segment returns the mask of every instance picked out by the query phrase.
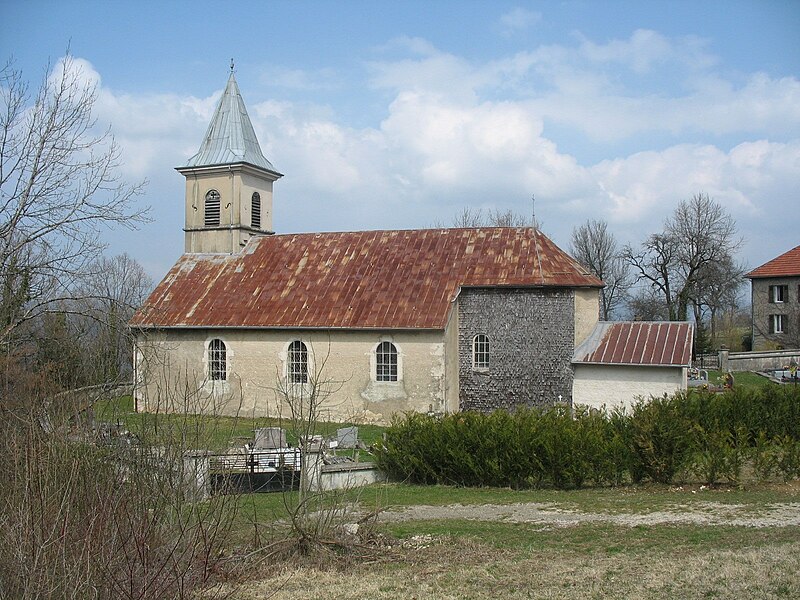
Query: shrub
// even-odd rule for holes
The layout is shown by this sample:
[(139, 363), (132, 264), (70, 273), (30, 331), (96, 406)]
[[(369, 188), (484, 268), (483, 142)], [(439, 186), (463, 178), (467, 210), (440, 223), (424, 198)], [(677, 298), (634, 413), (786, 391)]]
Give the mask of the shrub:
[(489, 414), (464, 412), (438, 418), (413, 413), (395, 419), (377, 452), (377, 463), (391, 478), (419, 483), (434, 483), (467, 486), (553, 487), (563, 488), (645, 481), (667, 483), (684, 474), (694, 474), (706, 483), (739, 482), (745, 461), (752, 457), (754, 471), (759, 478), (779, 473), (786, 478), (800, 476), (800, 393), (788, 387), (774, 386), (756, 390), (737, 390), (718, 395), (702, 391), (637, 401), (630, 410), (620, 409), (609, 412), (579, 407), (573, 412), (563, 406), (546, 409), (521, 409), (513, 413), (499, 411)]

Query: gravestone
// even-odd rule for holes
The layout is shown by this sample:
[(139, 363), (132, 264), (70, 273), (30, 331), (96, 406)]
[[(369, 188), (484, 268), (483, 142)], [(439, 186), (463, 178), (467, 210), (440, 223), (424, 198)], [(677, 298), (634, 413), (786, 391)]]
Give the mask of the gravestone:
[(358, 437), (358, 427), (353, 426), (351, 427), (342, 428), (337, 430), (337, 434), (338, 448), (350, 449), (355, 448)]
[(287, 447), (286, 436), (286, 430), (276, 427), (263, 428), (255, 429), (255, 434), (254, 449), (270, 449), (283, 448)]

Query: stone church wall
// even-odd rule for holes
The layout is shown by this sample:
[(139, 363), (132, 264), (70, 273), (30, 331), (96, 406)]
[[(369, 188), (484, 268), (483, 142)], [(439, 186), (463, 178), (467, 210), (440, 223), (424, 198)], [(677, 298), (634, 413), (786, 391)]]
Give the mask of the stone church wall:
[[(445, 390), (448, 386), (443, 331), (316, 331), (221, 329), (176, 330), (139, 333), (136, 343), (136, 406), (139, 411), (180, 412), (267, 417), (286, 417), (291, 411), (282, 398), (281, 390), (286, 390), (287, 348), (292, 341), (299, 340), (306, 344), (309, 355), (309, 377), (329, 392), (320, 408), (320, 418), (324, 421), (388, 424), (393, 415), (408, 411), (425, 412), (446, 412)], [(383, 341), (393, 342), (399, 354), (398, 382), (375, 381), (375, 347)], [(208, 376), (208, 345), (213, 338), (225, 343), (227, 378), (223, 381), (209, 381)]]
[[(571, 401), (573, 377), (571, 362), (574, 345), (575, 328), (573, 291), (564, 288), (542, 289), (464, 288), (461, 292), (458, 302), (459, 318), (458, 335), (459, 357), (459, 397), (461, 410), (488, 411), (499, 408), (512, 409), (519, 406), (539, 406)], [(473, 368), (472, 346), (474, 337), (479, 334), (487, 334), (490, 344), (490, 366), (485, 372)]]

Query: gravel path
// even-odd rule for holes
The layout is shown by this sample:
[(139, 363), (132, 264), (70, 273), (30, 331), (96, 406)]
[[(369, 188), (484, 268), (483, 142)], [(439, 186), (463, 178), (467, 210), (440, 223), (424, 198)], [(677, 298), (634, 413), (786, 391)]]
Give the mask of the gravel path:
[(602, 513), (565, 510), (553, 504), (541, 503), (524, 503), (501, 505), (488, 504), (482, 505), (462, 505), (434, 506), (420, 505), (394, 509), (381, 513), (379, 520), (385, 522), (452, 519), (517, 523), (537, 523), (554, 527), (567, 527), (589, 522), (609, 523), (626, 526), (672, 524), (715, 526), (777, 527), (800, 526), (800, 503), (781, 503), (762, 506), (755, 512), (752, 506), (709, 502), (677, 505), (666, 510), (643, 513)]

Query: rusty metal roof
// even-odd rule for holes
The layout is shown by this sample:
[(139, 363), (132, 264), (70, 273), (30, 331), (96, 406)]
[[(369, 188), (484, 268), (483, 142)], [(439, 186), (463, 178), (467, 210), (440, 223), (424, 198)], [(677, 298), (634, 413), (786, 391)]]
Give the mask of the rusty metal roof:
[(160, 283), (130, 323), (134, 327), (359, 328), (402, 329), (443, 329), (460, 287), (510, 286), (515, 287), (600, 287), (604, 284), (537, 230), (526, 228), (472, 228), (289, 234), (253, 238), (239, 255), (183, 255)]
[(760, 266), (744, 276), (748, 278), (777, 277), (796, 276), (800, 276), (800, 244), (794, 248)]
[(574, 352), (573, 363), (620, 365), (663, 366), (690, 366), (693, 332), (693, 324), (686, 322), (600, 322), (590, 336)]

